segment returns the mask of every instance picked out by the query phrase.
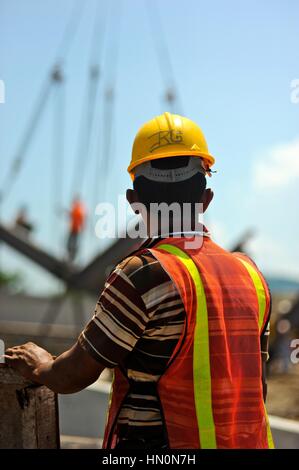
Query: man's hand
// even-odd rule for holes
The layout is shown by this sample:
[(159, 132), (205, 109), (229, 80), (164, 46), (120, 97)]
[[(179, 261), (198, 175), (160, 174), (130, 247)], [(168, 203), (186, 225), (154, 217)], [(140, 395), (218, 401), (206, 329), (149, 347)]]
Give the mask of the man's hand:
[(73, 347), (63, 353), (55, 359), (47, 351), (32, 343), (26, 343), (25, 345), (9, 348), (4, 356), (8, 364), (20, 372), (26, 378), (34, 382), (45, 385), (55, 392), (65, 394), (78, 392), (97, 380), (101, 373), (105, 367), (93, 358), (80, 345), (78, 341)]
[(7, 349), (4, 356), (7, 363), (9, 365), (18, 371), (22, 375), (29, 380), (34, 381), (36, 380), (36, 371), (41, 365), (45, 364), (50, 365), (54, 360), (51, 354), (42, 348), (31, 342), (29, 342), (23, 345), (13, 347)]

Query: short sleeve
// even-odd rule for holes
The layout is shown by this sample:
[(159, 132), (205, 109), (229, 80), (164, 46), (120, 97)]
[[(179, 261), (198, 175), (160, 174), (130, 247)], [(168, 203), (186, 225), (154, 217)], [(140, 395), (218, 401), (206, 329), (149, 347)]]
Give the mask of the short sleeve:
[[(95, 359), (108, 368), (113, 368), (118, 365), (121, 365), (126, 357), (133, 349), (145, 330), (148, 320), (147, 310), (141, 296), (130, 279), (128, 273), (138, 269), (138, 257), (134, 256), (129, 258), (116, 267), (105, 283), (105, 287), (98, 300), (93, 317), (81, 333), (78, 340), (81, 347), (91, 355)], [(128, 270), (128, 263), (130, 266)]]

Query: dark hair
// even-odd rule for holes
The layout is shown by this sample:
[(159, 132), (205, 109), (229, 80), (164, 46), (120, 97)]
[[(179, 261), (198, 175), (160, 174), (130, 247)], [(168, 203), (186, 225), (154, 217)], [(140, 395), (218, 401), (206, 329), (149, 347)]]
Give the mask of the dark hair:
[[(198, 173), (185, 181), (170, 183), (165, 183), (152, 181), (143, 176), (138, 176), (133, 183), (134, 190), (136, 190), (140, 202), (144, 204), (147, 209), (149, 209), (151, 203), (164, 203), (171, 204), (175, 202), (180, 204), (187, 203), (200, 203), (206, 186), (206, 178), (202, 173)], [(190, 156), (177, 156), (154, 160), (151, 163), (152, 167), (160, 169), (170, 169), (181, 168), (187, 166), (189, 161)]]

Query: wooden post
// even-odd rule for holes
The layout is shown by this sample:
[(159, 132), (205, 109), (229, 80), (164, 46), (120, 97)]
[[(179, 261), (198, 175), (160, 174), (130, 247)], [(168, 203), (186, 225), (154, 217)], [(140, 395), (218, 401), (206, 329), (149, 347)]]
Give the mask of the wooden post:
[(0, 449), (8, 448), (11, 449), (52, 449), (59, 448), (58, 402), (57, 395), (44, 386), (38, 386), (27, 381), (18, 373), (11, 368), (4, 364), (0, 364)]

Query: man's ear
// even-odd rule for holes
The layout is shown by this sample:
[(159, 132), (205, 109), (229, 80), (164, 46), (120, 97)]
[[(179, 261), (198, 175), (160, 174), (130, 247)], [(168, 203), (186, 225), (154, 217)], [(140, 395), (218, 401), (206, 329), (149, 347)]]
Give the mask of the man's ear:
[(213, 191), (209, 188), (207, 189), (205, 189), (202, 199), (203, 207), (203, 212), (205, 212), (206, 211), (214, 196), (214, 195)]
[(133, 205), (139, 202), (138, 196), (136, 190), (131, 189), (127, 189), (126, 193), (126, 197), (128, 202), (131, 206), (135, 214), (139, 214), (139, 212)]

